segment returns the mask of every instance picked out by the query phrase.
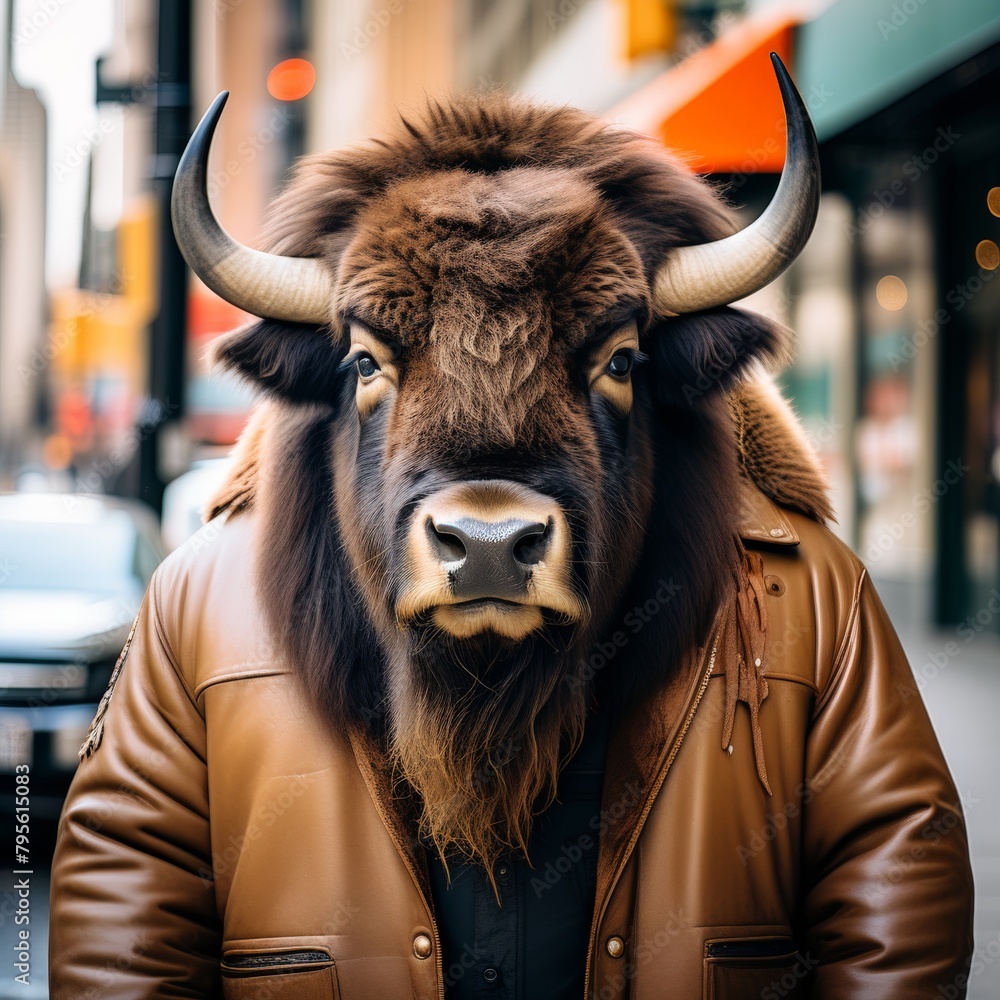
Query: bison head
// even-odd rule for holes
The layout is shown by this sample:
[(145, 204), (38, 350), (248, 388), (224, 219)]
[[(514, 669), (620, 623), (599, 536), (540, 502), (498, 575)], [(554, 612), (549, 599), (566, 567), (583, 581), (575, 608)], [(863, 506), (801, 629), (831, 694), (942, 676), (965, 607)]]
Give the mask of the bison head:
[[(757, 223), (741, 232), (711, 191), (650, 142), (569, 109), (546, 109), (495, 97), (434, 106), (387, 138), (337, 154), (306, 158), (273, 209), (269, 254), (237, 245), (215, 222), (206, 193), (207, 150), (226, 95), (208, 111), (179, 167), (174, 202), (174, 224), (189, 264), (221, 296), (266, 319), (221, 341), (215, 356), (259, 386), (272, 399), (260, 429), (258, 592), (272, 629), (336, 725), (363, 726), (380, 737), (419, 800), (423, 830), (443, 854), (455, 850), (488, 863), (505, 847), (525, 848), (533, 816), (552, 799), (560, 765), (576, 749), (592, 704), (629, 698), (666, 676), (683, 652), (703, 640), (741, 555), (734, 531), (738, 470), (724, 394), (756, 360), (774, 360), (783, 351), (780, 332), (765, 320), (725, 307), (773, 278), (797, 253), (812, 227), (818, 194), (815, 140), (801, 100), (780, 64), (776, 64), (789, 123), (787, 163), (775, 199)], [(593, 646), (619, 630), (627, 639), (612, 669), (594, 670)], [(658, 609), (622, 623), (652, 601)]]

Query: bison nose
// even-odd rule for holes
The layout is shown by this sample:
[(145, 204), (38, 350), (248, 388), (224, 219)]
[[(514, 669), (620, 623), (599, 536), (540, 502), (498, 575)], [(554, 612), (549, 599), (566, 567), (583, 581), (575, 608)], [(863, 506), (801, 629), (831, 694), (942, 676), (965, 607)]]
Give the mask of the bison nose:
[(406, 527), (395, 606), (396, 619), (402, 628), (430, 623), (460, 639), (488, 630), (518, 641), (548, 623), (567, 624), (584, 619), (589, 610), (573, 584), (572, 541), (567, 519), (556, 499), (514, 482), (499, 479), (469, 481), (448, 485), (419, 501)]
[(516, 598), (523, 595), (533, 568), (543, 561), (551, 537), (552, 517), (536, 518), (512, 518), (496, 521), (483, 520), (472, 516), (436, 518), (431, 512), (426, 522), (432, 549), (448, 574), (455, 597), (461, 600), (473, 600), (487, 598)]

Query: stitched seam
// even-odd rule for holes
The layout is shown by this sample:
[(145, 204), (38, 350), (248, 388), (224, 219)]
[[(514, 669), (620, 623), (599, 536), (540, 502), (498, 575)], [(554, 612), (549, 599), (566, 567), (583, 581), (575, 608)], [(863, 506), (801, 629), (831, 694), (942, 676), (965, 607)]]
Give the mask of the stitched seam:
[(834, 660), (834, 665), (827, 685), (819, 697), (812, 716), (814, 722), (822, 712), (840, 681), (841, 676), (844, 671), (848, 648), (857, 631), (860, 614), (861, 589), (867, 577), (867, 569), (863, 567), (856, 584), (850, 614), (840, 646)]
[[(813, 681), (791, 673), (786, 673), (780, 672), (772, 673), (765, 670), (764, 677), (769, 681), (774, 681), (796, 683), (806, 687), (815, 694), (819, 695), (819, 689)], [(709, 681), (724, 680), (724, 673), (713, 673)]]
[(200, 698), (206, 689), (217, 684), (236, 680), (251, 679), (272, 676), (283, 676), (291, 673), (290, 670), (271, 667), (263, 667), (256, 670), (235, 668), (225, 673), (211, 677), (200, 683), (195, 690), (195, 697)]
[(819, 692), (818, 686), (812, 680), (794, 674), (781, 672), (771, 673), (765, 670), (764, 677), (769, 681), (780, 681), (799, 684), (805, 686), (818, 696)]
[(795, 549), (801, 545), (800, 539), (796, 536), (787, 537), (783, 539), (760, 535), (754, 535), (741, 533), (740, 537), (746, 546), (781, 555), (791, 555), (786, 549)]
[(159, 574), (154, 574), (151, 585), (153, 599), (150, 603), (150, 609), (155, 631), (168, 661), (181, 687), (195, 711), (204, 719), (204, 715), (199, 706), (196, 699), (192, 694), (185, 680), (174, 653), (167, 638), (159, 613)]

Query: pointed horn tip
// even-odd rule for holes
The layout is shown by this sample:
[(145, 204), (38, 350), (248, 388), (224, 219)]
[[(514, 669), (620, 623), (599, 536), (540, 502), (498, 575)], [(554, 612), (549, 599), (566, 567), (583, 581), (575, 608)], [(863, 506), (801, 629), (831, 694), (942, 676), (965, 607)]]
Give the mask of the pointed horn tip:
[(177, 193), (177, 181), (203, 160), (207, 163), (208, 148), (211, 144), (217, 126), (230, 94), (229, 90), (223, 90), (213, 100), (194, 129), (180, 157), (175, 174), (174, 194), (172, 198), (172, 213)]
[(226, 90), (222, 90), (213, 100), (205, 116), (206, 117), (214, 111), (221, 111), (225, 106), (230, 96), (230, 91)]
[(773, 70), (780, 86), (795, 88), (794, 80), (790, 71), (783, 60), (777, 52), (771, 51), (769, 55)]
[(209, 139), (214, 132), (223, 111), (228, 101), (230, 94), (229, 90), (223, 90), (215, 97), (206, 110), (195, 129), (193, 135), (198, 135), (199, 132), (207, 132)]
[[(772, 50), (769, 54), (779, 88), (784, 109), (789, 143), (794, 132), (799, 141), (797, 159), (810, 178), (812, 191), (798, 210), (799, 225), (790, 230), (794, 237), (788, 247), (771, 235), (766, 240), (777, 266), (762, 272), (758, 284), (746, 282), (728, 291), (725, 297), (718, 298), (694, 288), (692, 282), (703, 281), (706, 273), (718, 273), (718, 267), (707, 267), (712, 248), (735, 247), (746, 241), (747, 234), (755, 230), (761, 234), (765, 219), (773, 214), (776, 203), (775, 198), (758, 220), (740, 232), (709, 244), (674, 249), (671, 260), (659, 270), (656, 309), (660, 315), (674, 315), (728, 304), (751, 293), (769, 283), (797, 257), (813, 228), (819, 207), (819, 170), (817, 137), (808, 109), (780, 55)], [(781, 174), (778, 191), (788, 194), (796, 186), (789, 170), (789, 144), (786, 148), (786, 161)]]
[(816, 145), (815, 127), (809, 114), (807, 106), (790, 72), (778, 54), (772, 51), (770, 57), (777, 81), (785, 114), (786, 123), (792, 115), (801, 120), (806, 132), (806, 136), (811, 139), (812, 145)]
[(220, 297), (253, 315), (292, 322), (325, 323), (329, 320), (330, 277), (319, 260), (272, 255), (244, 246), (232, 238), (219, 223), (211, 207), (207, 169), (209, 156), (216, 129), (230, 91), (222, 91), (216, 96), (196, 127), (177, 165), (171, 198), (171, 219), (178, 247), (193, 272)]

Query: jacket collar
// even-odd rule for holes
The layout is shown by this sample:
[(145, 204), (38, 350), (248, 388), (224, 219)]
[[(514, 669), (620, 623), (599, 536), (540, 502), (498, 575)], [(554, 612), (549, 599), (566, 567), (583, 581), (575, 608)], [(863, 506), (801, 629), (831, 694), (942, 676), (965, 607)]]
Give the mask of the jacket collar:
[(741, 479), (741, 505), (739, 527), (740, 535), (743, 541), (756, 544), (761, 543), (780, 546), (797, 546), (801, 539), (782, 509), (746, 479)]

